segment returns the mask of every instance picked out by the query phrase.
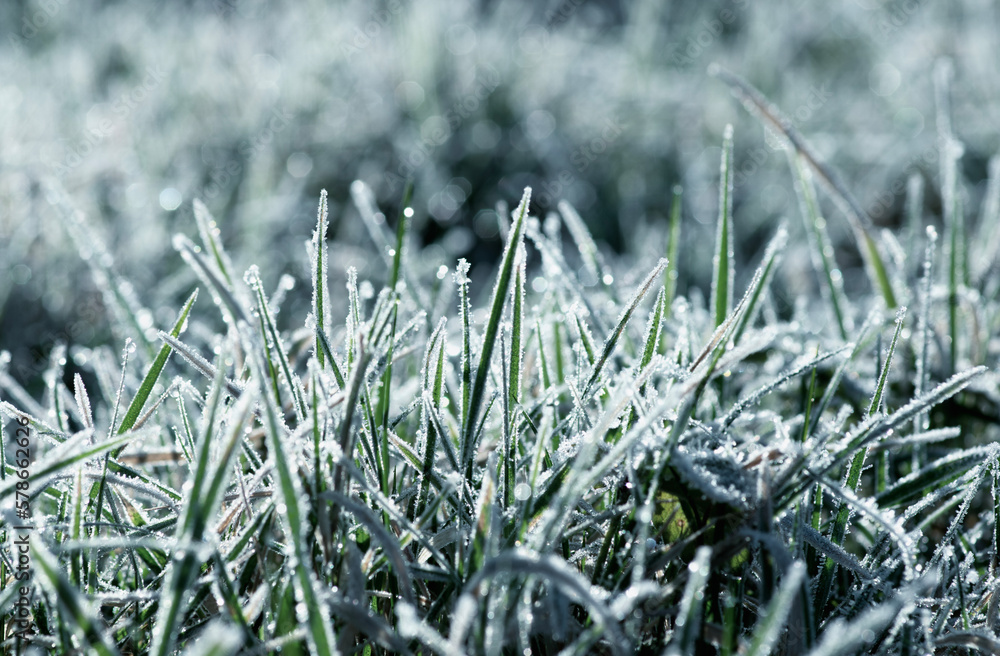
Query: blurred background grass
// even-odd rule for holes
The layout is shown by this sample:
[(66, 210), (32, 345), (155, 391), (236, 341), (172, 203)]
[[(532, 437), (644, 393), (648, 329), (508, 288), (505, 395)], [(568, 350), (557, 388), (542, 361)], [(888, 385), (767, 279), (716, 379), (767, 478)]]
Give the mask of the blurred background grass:
[[(336, 3), (236, 0), (136, 3), (89, 0), (15, 0), (0, 6), (0, 347), (12, 351), (14, 377), (27, 381), (55, 343), (101, 344), (110, 338), (104, 302), (46, 189), (59, 184), (109, 250), (106, 263), (133, 286), (151, 327), (168, 325), (194, 278), (170, 245), (173, 232), (195, 233), (191, 199), (205, 200), (240, 268), (256, 263), (270, 286), (284, 273), (305, 281), (303, 249), (313, 227), (319, 189), (330, 191), (331, 289), (341, 289), (348, 265), (377, 285), (386, 275), (349, 197), (351, 181), (368, 182), (386, 216), (394, 217), (405, 177), (413, 176), (421, 266), (453, 268), (458, 257), (470, 258), (482, 281), (500, 249), (495, 203), (516, 201), (525, 185), (534, 187), (532, 213), (543, 217), (563, 197), (573, 203), (610, 253), (628, 260), (665, 252), (665, 225), (673, 184), (685, 188), (679, 292), (708, 288), (721, 139), (724, 124), (735, 124), (737, 270), (748, 271), (780, 220), (787, 219), (793, 235), (776, 285), (787, 301), (816, 289), (787, 161), (706, 68), (715, 61), (746, 77), (788, 113), (821, 154), (839, 169), (879, 226), (900, 225), (907, 175), (915, 170), (926, 178), (925, 217), (940, 224), (933, 68), (942, 56), (953, 61), (952, 114), (955, 134), (965, 142), (964, 188), (974, 215), (985, 188), (988, 158), (997, 151), (999, 9), (985, 0), (951, 2), (855, 0), (837, 3), (732, 0), (630, 3), (589, 0), (445, 2), (440, 0)], [(840, 214), (824, 203), (849, 294), (865, 287), (859, 259)], [(285, 314), (302, 320), (309, 296), (301, 285)]]

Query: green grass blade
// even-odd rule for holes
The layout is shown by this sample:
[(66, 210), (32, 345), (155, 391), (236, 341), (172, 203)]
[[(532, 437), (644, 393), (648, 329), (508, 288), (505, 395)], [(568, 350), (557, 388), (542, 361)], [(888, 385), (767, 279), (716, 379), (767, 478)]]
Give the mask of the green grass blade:
[(639, 371), (643, 371), (651, 363), (654, 356), (658, 351), (658, 347), (662, 330), (664, 318), (668, 311), (667, 306), (667, 289), (661, 288), (657, 296), (647, 327), (643, 350), (639, 366)]
[(811, 175), (801, 156), (790, 154), (789, 160), (796, 182), (796, 189), (804, 222), (806, 226), (809, 246), (814, 266), (822, 276), (822, 291), (832, 310), (841, 339), (846, 341), (852, 327), (848, 311), (849, 303), (844, 293), (841, 273), (837, 267), (834, 250), (827, 231), (825, 221), (821, 215)]
[(768, 286), (774, 274), (787, 241), (787, 229), (782, 224), (767, 246), (760, 268), (760, 283), (754, 287), (743, 313), (733, 329), (732, 341), (734, 345), (739, 343), (742, 336), (747, 328), (751, 327), (757, 317), (763, 292)]
[(897, 312), (895, 320), (895, 330), (887, 354), (886, 359), (881, 372), (868, 409), (867, 416), (871, 418), (880, 408), (890, 367), (898, 340), (903, 327), (906, 312), (906, 308), (904, 307)]
[(866, 269), (874, 287), (880, 291), (888, 308), (895, 309), (897, 302), (885, 266), (874, 240), (871, 236), (872, 224), (866, 212), (834, 170), (823, 163), (816, 152), (796, 130), (790, 120), (755, 88), (741, 77), (714, 64), (709, 69), (709, 74), (724, 81), (748, 111), (762, 123), (770, 127), (794, 148), (797, 153), (816, 175), (850, 223), (860, 251), (865, 261)]
[[(894, 334), (866, 415), (871, 418), (879, 410), (897, 342), (902, 329), (905, 315), (905, 308), (901, 308), (896, 317)], [(837, 565), (833, 559), (827, 558), (823, 568), (817, 589), (815, 610), (821, 614), (828, 599)], [(850, 506), (846, 499), (841, 501), (830, 534), (830, 539), (837, 547), (842, 546), (846, 535), (848, 522), (850, 518)], [(860, 448), (853, 457), (844, 484), (848, 491), (857, 493), (860, 483), (860, 478), (867, 452), (866, 448)]]
[(667, 266), (667, 261), (661, 258), (658, 263), (642, 282), (629, 303), (622, 312), (619, 317), (616, 327), (606, 339), (600, 356), (594, 365), (593, 370), (581, 396), (585, 398), (589, 395), (601, 374), (603, 368), (615, 349), (617, 344), (634, 312), (642, 300), (660, 276)]
[(880, 508), (895, 508), (913, 504), (934, 490), (960, 478), (975, 466), (984, 462), (990, 455), (990, 449), (985, 446), (951, 453), (931, 463), (921, 470), (911, 473), (877, 495), (875, 499)]
[[(279, 367), (287, 386), (291, 393), (298, 423), (302, 424), (308, 415), (305, 405), (304, 395), (299, 378), (292, 370), (280, 335), (276, 327), (273, 315), (268, 302), (264, 294), (263, 285), (256, 266), (252, 266), (247, 272), (246, 281), (255, 294), (257, 302), (257, 308), (260, 318), (262, 333), (265, 338), (266, 346), (264, 351), (276, 396), (280, 401), (277, 384), (277, 371)], [(277, 366), (273, 363), (272, 354), (277, 357)]]
[(232, 456), (242, 435), (243, 427), (255, 399), (252, 391), (245, 392), (229, 413), (229, 435), (219, 455), (213, 459), (216, 418), (224, 386), (224, 377), (220, 374), (214, 383), (197, 446), (197, 458), (193, 464), (191, 495), (184, 507), (175, 531), (176, 549), (166, 571), (160, 603), (155, 621), (151, 653), (157, 656), (166, 656), (172, 652), (187, 608), (185, 601), (195, 580), (199, 574), (204, 557), (196, 546), (204, 542), (211, 521), (217, 514), (222, 492), (231, 470)]
[(805, 565), (801, 562), (793, 562), (785, 576), (780, 589), (777, 595), (771, 602), (756, 626), (750, 645), (746, 652), (747, 656), (767, 656), (772, 650), (787, 619), (805, 576)]
[(375, 414), (380, 430), (380, 438), (379, 442), (381, 454), (382, 489), (384, 494), (390, 494), (388, 476), (390, 465), (388, 437), (389, 428), (392, 374), (392, 368), (400, 295), (396, 288), (399, 277), (403, 249), (408, 228), (413, 211), (409, 206), (412, 184), (408, 181), (405, 187), (398, 217), (396, 239), (388, 288), (391, 295), (392, 303), (388, 339), (388, 350), (386, 356), (386, 365), (379, 390)]
[(509, 370), (509, 388), (507, 392), (508, 400), (512, 412), (520, 404), (521, 396), (523, 352), (523, 346), (524, 336), (523, 332), (524, 314), (523, 310), (525, 295), (526, 271), (526, 252), (522, 245), (519, 252), (519, 256), (511, 302), (511, 354)]
[(731, 124), (725, 127), (720, 170), (719, 215), (717, 227), (715, 254), (713, 260), (713, 274), (710, 305), (713, 314), (715, 327), (720, 326), (731, 312), (733, 300), (734, 266), (734, 244), (732, 208), (733, 176), (732, 171), (733, 141), (733, 129)]
[(522, 242), (531, 194), (530, 186), (525, 191), (518, 207), (515, 211), (516, 216), (503, 254), (498, 277), (490, 305), (490, 313), (482, 343), (478, 364), (463, 428), (463, 446), (462, 461), (465, 465), (467, 478), (471, 479), (472, 460), (475, 453), (474, 437), (477, 431), (477, 421), (480, 408), (484, 400), (489, 369), (505, 303), (506, 302), (517, 253)]
[(114, 656), (119, 652), (101, 630), (99, 618), (88, 609), (85, 601), (78, 588), (67, 579), (58, 562), (41, 543), (38, 539), (31, 539), (29, 546), (33, 567), (55, 596), (61, 610), (60, 617), (74, 626), (79, 637), (99, 656)]
[(328, 206), (327, 193), (324, 188), (320, 193), (319, 207), (317, 213), (317, 226), (312, 239), (312, 250), (313, 314), (315, 338), (314, 352), (321, 369), (326, 367), (326, 351), (324, 350), (321, 336), (327, 333), (326, 323), (328, 317), (327, 306), (329, 297), (327, 285), (328, 248), (326, 244), (326, 237), (328, 226)]
[[(290, 569), (293, 573), (296, 590), (307, 614), (306, 628), (310, 649), (316, 654), (331, 654), (338, 653), (332, 629), (333, 624), (327, 606), (322, 603), (317, 593), (318, 585), (311, 564), (311, 539), (303, 532), (308, 523), (302, 504), (303, 495), (299, 479), (287, 457), (278, 412), (270, 395), (262, 392), (263, 420), (269, 450), (272, 455), (276, 474), (278, 495), (281, 501), (279, 508), (289, 539), (293, 560)], [(252, 354), (248, 354), (258, 381), (266, 380), (264, 364)], [(351, 402), (344, 412), (353, 412), (357, 397), (357, 388), (361, 384), (356, 384)], [(360, 382), (365, 367), (361, 365), (355, 372), (355, 383)]]
[[(63, 443), (67, 447), (49, 453), (37, 463), (33, 463), (29, 476), (26, 480), (31, 484), (36, 484), (40, 481), (47, 481), (48, 478), (92, 457), (117, 449), (123, 448), (130, 441), (150, 435), (153, 431), (146, 429), (140, 431), (127, 433), (116, 437), (109, 441), (85, 448), (74, 448), (91, 434), (84, 432), (75, 435), (72, 443)], [(8, 477), (0, 485), (0, 502), (15, 492), (16, 483), (23, 479)], [(109, 470), (113, 470), (109, 463)]]
[(695, 653), (696, 640), (701, 633), (702, 612), (705, 604), (704, 591), (709, 579), (712, 548), (702, 545), (697, 550), (693, 559), (687, 569), (688, 578), (680, 604), (675, 625), (675, 636), (666, 652), (667, 656), (682, 656)]
[[(438, 426), (429, 416), (430, 412), (439, 404), (443, 388), (446, 318), (442, 317), (429, 340), (425, 356), (424, 377), (425, 393), (422, 406), (422, 413), (426, 427), (426, 437), (424, 443), (424, 451), (421, 474), (414, 515), (418, 517), (423, 514), (429, 492), (430, 478), (433, 474), (437, 448)], [(444, 434), (443, 439), (448, 440), (448, 436)], [(428, 401), (433, 405), (428, 409)]]
[[(129, 406), (117, 430), (117, 434), (121, 435), (132, 429), (151, 393), (153, 388), (173, 349), (169, 344), (164, 344), (160, 349), (153, 363), (143, 379), (137, 392)], [(185, 303), (170, 333), (171, 337), (178, 338), (186, 327), (190, 311), (198, 295), (197, 288)]]
[(666, 309), (665, 318), (669, 318), (673, 302), (676, 295), (679, 267), (682, 201), (683, 189), (679, 184), (673, 187), (673, 197), (669, 219), (668, 240), (666, 256), (668, 265), (665, 271), (664, 286), (666, 293)]
[(951, 373), (957, 372), (959, 353), (959, 301), (960, 289), (964, 286), (965, 252), (964, 214), (959, 191), (958, 172), (958, 163), (963, 147), (952, 139), (942, 145), (942, 201), (944, 212), (945, 237), (947, 248), (948, 332), (949, 369)]
[[(471, 307), (469, 299), (469, 282), (468, 273), (470, 266), (466, 260), (460, 259), (456, 268), (455, 279), (459, 289), (460, 317), (462, 334), (461, 387), (461, 407), (457, 414), (464, 427), (471, 422), (468, 419), (472, 386)], [(464, 453), (465, 434), (463, 429), (462, 438), (462, 452)]]

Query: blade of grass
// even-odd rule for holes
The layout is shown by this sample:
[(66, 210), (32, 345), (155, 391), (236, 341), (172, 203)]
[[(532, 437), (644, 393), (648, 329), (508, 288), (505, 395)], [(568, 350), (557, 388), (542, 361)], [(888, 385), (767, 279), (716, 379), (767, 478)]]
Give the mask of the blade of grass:
[(322, 189), (320, 193), (319, 207), (317, 213), (317, 226), (312, 239), (312, 249), (313, 315), (315, 336), (314, 353), (322, 370), (326, 365), (326, 354), (320, 337), (327, 333), (327, 320), (328, 316), (327, 307), (329, 297), (327, 283), (328, 249), (326, 243), (326, 236), (328, 228), (328, 202), (326, 189)]
[(747, 307), (733, 331), (732, 341), (734, 345), (739, 344), (741, 338), (746, 329), (752, 326), (759, 312), (761, 296), (768, 286), (780, 260), (781, 255), (787, 241), (787, 228), (782, 224), (766, 248), (762, 263), (759, 268), (760, 272), (760, 284), (754, 287), (754, 290), (748, 301)]
[(99, 656), (114, 656), (119, 652), (101, 630), (99, 618), (88, 609), (85, 601), (78, 588), (67, 579), (57, 561), (48, 551), (37, 538), (32, 538), (29, 543), (29, 548), (33, 567), (55, 596), (61, 609), (60, 617), (69, 622), (78, 629), (78, 633), (93, 652)]
[(835, 202), (848, 219), (858, 243), (859, 249), (866, 263), (866, 269), (875, 288), (879, 289), (888, 308), (893, 309), (897, 306), (897, 301), (875, 241), (871, 235), (871, 220), (836, 172), (823, 163), (814, 150), (797, 131), (789, 120), (755, 88), (742, 78), (714, 64), (709, 69), (709, 74), (725, 82), (748, 111), (761, 122), (772, 127), (790, 144), (816, 174)]
[(675, 185), (673, 189), (673, 196), (669, 220), (668, 240), (666, 257), (668, 264), (664, 274), (664, 288), (666, 292), (666, 307), (665, 318), (670, 318), (671, 309), (676, 294), (680, 248), (680, 237), (683, 188), (679, 185)]
[(640, 284), (629, 303), (623, 310), (619, 317), (616, 327), (606, 339), (600, 356), (594, 366), (591, 374), (581, 396), (587, 398), (599, 378), (603, 368), (613, 352), (631, 317), (641, 301), (665, 269), (667, 265), (666, 260), (661, 258), (658, 263)]
[[(297, 592), (306, 610), (306, 630), (309, 646), (313, 653), (324, 654), (337, 653), (332, 627), (333, 623), (326, 605), (322, 603), (317, 592), (318, 586), (311, 563), (311, 541), (303, 532), (308, 523), (302, 507), (302, 495), (301, 484), (288, 461), (274, 399), (267, 392), (260, 394), (264, 411), (262, 417), (269, 449), (277, 476), (278, 491), (281, 502), (279, 510), (290, 538), (292, 561), (289, 566)], [(346, 405), (344, 423), (349, 433), (349, 418), (353, 413), (357, 399), (357, 393), (366, 366), (361, 365), (355, 369), (350, 402)], [(258, 382), (266, 379), (263, 363), (252, 352), (247, 354)], [(336, 524), (332, 521), (335, 536)]]
[(219, 409), (225, 377), (220, 374), (214, 382), (197, 446), (197, 454), (191, 479), (192, 485), (189, 500), (184, 506), (175, 530), (176, 549), (166, 571), (150, 649), (150, 653), (160, 656), (171, 654), (181, 628), (186, 608), (185, 601), (205, 559), (203, 550), (196, 545), (203, 544), (211, 519), (216, 516), (224, 487), (230, 473), (232, 457), (241, 438), (244, 424), (256, 399), (252, 391), (246, 392), (228, 414), (229, 434), (219, 455), (213, 458), (217, 413)]
[(523, 240), (525, 226), (531, 194), (531, 190), (528, 186), (516, 211), (516, 218), (503, 254), (498, 277), (493, 293), (486, 330), (484, 334), (473, 386), (463, 428), (462, 460), (465, 468), (465, 476), (469, 481), (472, 477), (472, 461), (476, 450), (474, 440), (477, 430), (477, 420), (484, 397), (489, 368), (508, 292), (518, 250)]
[(822, 287), (823, 295), (830, 304), (841, 339), (846, 341), (853, 327), (848, 310), (850, 306), (843, 289), (842, 276), (837, 266), (833, 247), (828, 234), (825, 221), (821, 215), (810, 173), (801, 155), (796, 155), (789, 152), (789, 160), (796, 182), (796, 189), (804, 222), (807, 229), (808, 240), (814, 268), (822, 274)]
[[(117, 430), (117, 434), (121, 435), (132, 429), (142, 410), (173, 349), (169, 344), (164, 344), (160, 349), (153, 363), (142, 381)], [(185, 303), (170, 333), (171, 337), (178, 338), (185, 329), (190, 311), (198, 295), (197, 288)]]
[(734, 244), (732, 208), (733, 177), (732, 172), (733, 140), (733, 128), (731, 124), (725, 126), (720, 169), (719, 200), (719, 214), (717, 226), (715, 254), (713, 258), (713, 274), (710, 305), (714, 319), (714, 327), (720, 326), (732, 310), (734, 274)]
[(383, 494), (390, 494), (388, 477), (390, 468), (389, 448), (388, 441), (393, 352), (400, 299), (400, 294), (396, 287), (399, 278), (402, 253), (409, 224), (414, 211), (409, 206), (410, 197), (412, 192), (412, 185), (409, 181), (405, 185), (397, 223), (396, 243), (392, 253), (393, 257), (388, 289), (392, 295), (392, 305), (388, 339), (389, 346), (386, 356), (387, 361), (379, 391), (375, 414), (380, 426), (380, 441), (382, 481)]
[(768, 656), (771, 652), (787, 619), (805, 576), (805, 565), (801, 562), (794, 562), (785, 575), (779, 592), (771, 602), (756, 626), (751, 643), (746, 652), (747, 656)]
[(585, 266), (596, 282), (611, 296), (612, 300), (617, 300), (614, 295), (613, 279), (591, 235), (579, 213), (565, 199), (558, 202), (558, 209), (568, 230), (580, 253)]
[[(280, 408), (280, 396), (278, 385), (277, 371), (279, 367), (292, 396), (297, 422), (302, 425), (308, 415), (305, 405), (304, 396), (298, 376), (292, 371), (283, 342), (277, 328), (268, 302), (264, 294), (263, 285), (256, 266), (251, 266), (245, 276), (245, 280), (255, 294), (261, 327), (261, 333), (264, 337), (266, 346), (264, 351), (276, 399)], [(277, 367), (272, 359), (272, 353), (277, 359)]]
[(217, 270), (222, 276), (227, 284), (231, 287), (233, 283), (232, 272), (232, 264), (225, 250), (219, 237), (220, 232), (215, 220), (203, 202), (198, 199), (194, 199), (192, 205), (193, 212), (201, 239), (207, 252), (211, 254)]
[[(879, 410), (897, 342), (902, 329), (906, 308), (902, 308), (896, 315), (894, 334), (867, 412), (867, 417), (873, 417)], [(836, 569), (836, 563), (828, 558), (823, 567), (817, 589), (815, 610), (821, 614), (827, 602)], [(841, 500), (830, 534), (830, 539), (836, 546), (842, 546), (846, 535), (848, 522), (850, 518), (850, 506), (846, 500)], [(861, 475), (868, 449), (862, 448), (857, 451), (852, 460), (844, 484), (845, 488), (855, 494), (859, 488)]]

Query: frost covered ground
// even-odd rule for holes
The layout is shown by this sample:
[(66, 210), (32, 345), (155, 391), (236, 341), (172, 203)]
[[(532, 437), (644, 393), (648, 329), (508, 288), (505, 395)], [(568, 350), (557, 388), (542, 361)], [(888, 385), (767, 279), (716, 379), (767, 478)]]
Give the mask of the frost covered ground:
[(996, 8), (984, 2), (706, 3), (519, 2), (331, 4), (225, 0), (151, 4), (6, 2), (0, 13), (0, 468), (0, 634), (5, 650), (41, 653), (460, 653), (879, 654), (1000, 652), (997, 554), (1000, 285), (1000, 186)]

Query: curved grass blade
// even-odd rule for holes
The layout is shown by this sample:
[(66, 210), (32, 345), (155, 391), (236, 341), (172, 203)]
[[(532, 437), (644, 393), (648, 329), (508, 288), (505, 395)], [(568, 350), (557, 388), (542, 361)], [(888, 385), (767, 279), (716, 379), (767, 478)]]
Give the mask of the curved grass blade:
[(603, 590), (591, 586), (582, 575), (563, 560), (551, 555), (545, 555), (522, 549), (517, 549), (501, 553), (491, 559), (466, 583), (465, 589), (455, 605), (449, 639), (450, 653), (463, 653), (462, 648), (480, 602), (478, 590), (483, 583), (501, 574), (524, 576), (534, 575), (554, 586), (589, 611), (593, 619), (603, 626), (611, 653), (619, 655), (624, 653), (626, 643), (605, 602), (605, 594)]
[(835, 171), (824, 164), (815, 151), (798, 132), (787, 118), (755, 88), (737, 75), (714, 64), (708, 70), (709, 74), (725, 82), (751, 115), (773, 128), (789, 143), (816, 174), (835, 202), (848, 219), (856, 238), (870, 278), (875, 288), (879, 289), (888, 307), (894, 309), (897, 303), (885, 266), (876, 244), (870, 233), (871, 221), (859, 202), (854, 197)]
[(416, 602), (413, 592), (413, 586), (406, 563), (399, 545), (399, 539), (393, 535), (382, 525), (380, 520), (372, 510), (355, 499), (338, 492), (330, 491), (323, 493), (323, 498), (331, 499), (361, 521), (381, 546), (388, 560), (392, 563), (394, 572), (398, 581), (400, 595), (405, 602), (415, 604)]

